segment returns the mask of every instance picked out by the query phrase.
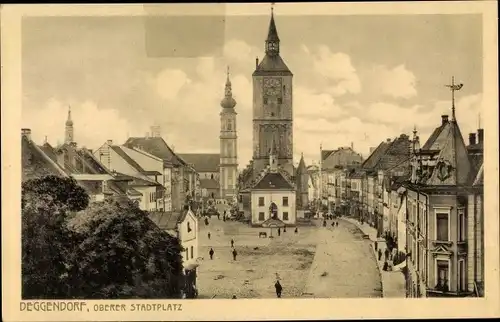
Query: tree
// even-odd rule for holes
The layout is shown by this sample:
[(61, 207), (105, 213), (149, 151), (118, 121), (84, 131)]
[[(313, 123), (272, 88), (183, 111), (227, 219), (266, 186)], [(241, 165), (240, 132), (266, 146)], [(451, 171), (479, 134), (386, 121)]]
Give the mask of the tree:
[(89, 198), (84, 189), (78, 186), (75, 180), (71, 178), (62, 178), (54, 176), (47, 176), (42, 178), (30, 180), (23, 183), (22, 190), (22, 298), (65, 298), (66, 287), (64, 283), (64, 277), (66, 273), (65, 258), (72, 250), (72, 245), (65, 224), (70, 212), (84, 209), (88, 204)]
[(144, 298), (179, 298), (183, 279), (182, 268), (182, 248), (178, 239), (159, 229), (148, 217), (146, 213), (138, 208), (131, 202), (120, 203), (111, 201), (93, 204), (76, 216), (70, 223), (70, 228), (74, 233), (79, 245), (68, 259), (69, 269), (68, 283), (72, 285), (70, 297), (81, 298), (105, 299)]

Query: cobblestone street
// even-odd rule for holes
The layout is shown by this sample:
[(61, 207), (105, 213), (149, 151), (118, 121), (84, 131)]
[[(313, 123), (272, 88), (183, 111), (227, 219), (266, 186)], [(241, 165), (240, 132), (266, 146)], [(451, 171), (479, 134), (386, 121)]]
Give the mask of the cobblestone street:
[[(349, 298), (358, 297), (381, 297), (380, 275), (371, 251), (369, 240), (364, 240), (362, 232), (352, 224), (339, 219), (339, 227), (321, 227), (322, 221), (318, 221), (312, 227), (299, 227), (298, 233), (294, 234), (294, 228), (290, 228), (279, 236), (273, 231), (274, 238), (258, 238), (258, 231), (270, 233), (269, 229), (251, 228), (241, 223), (233, 222), (223, 222), (213, 218), (208, 226), (200, 225), (200, 255), (204, 258), (198, 271), (198, 289), (200, 298), (231, 298), (233, 294), (238, 298), (275, 298), (274, 282), (278, 273), (283, 287), (283, 297)], [(232, 238), (235, 242), (235, 247), (238, 252), (237, 261), (232, 260), (230, 242)], [(211, 247), (215, 250), (214, 259), (210, 261), (208, 253)], [(208, 237), (209, 230), (211, 234), (210, 241)]]

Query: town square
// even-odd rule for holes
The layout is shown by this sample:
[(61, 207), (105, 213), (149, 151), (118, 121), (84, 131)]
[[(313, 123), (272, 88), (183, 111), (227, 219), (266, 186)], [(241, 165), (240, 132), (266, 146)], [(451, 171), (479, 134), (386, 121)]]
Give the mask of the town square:
[(23, 299), (276, 299), (484, 297), (485, 271), (484, 202), (483, 198), (485, 126), (480, 15), (293, 15), (286, 11), (290, 4), (259, 3), (249, 15), (219, 13), (217, 4), (207, 5), (214, 15), (163, 15), (95, 17), (29, 17), (23, 20), (21, 142), (22, 295)]

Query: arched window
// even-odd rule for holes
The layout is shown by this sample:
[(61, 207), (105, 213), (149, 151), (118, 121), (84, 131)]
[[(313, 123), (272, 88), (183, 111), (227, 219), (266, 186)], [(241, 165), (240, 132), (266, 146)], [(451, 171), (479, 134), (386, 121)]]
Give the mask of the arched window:
[(233, 120), (229, 119), (227, 121), (227, 129), (228, 131), (232, 131), (233, 126), (232, 125), (232, 121)]

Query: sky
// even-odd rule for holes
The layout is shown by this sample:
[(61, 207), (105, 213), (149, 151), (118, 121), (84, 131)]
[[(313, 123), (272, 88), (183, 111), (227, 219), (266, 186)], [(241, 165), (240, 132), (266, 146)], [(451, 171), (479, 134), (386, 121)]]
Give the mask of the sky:
[[(237, 113), (239, 165), (244, 168), (252, 156), (252, 73), (255, 68), (255, 57), (264, 57), (264, 45), (271, 13), (264, 15), (235, 16), (93, 17), (24, 17), (22, 24), (22, 126), (31, 128), (33, 140), (41, 144), (46, 136), (49, 143), (56, 145), (64, 140), (64, 126), (69, 105), (72, 110), (76, 143), (95, 150), (109, 139), (120, 145), (130, 136), (144, 136), (151, 125), (161, 125), (163, 139), (179, 153), (219, 153), (220, 102), (223, 97), (227, 66), (229, 66)], [(280, 15), (278, 6), (275, 10), (275, 19), (281, 43), (281, 56), (293, 73), (294, 161), (298, 163), (301, 153), (308, 164), (319, 159), (319, 145), (328, 150), (353, 144), (355, 150), (367, 158), (370, 148), (389, 138), (393, 139), (403, 133), (410, 135), (415, 125), (422, 141), (426, 140), (434, 128), (439, 126), (442, 114), (451, 114), (451, 93), (444, 85), (450, 83), (452, 75), (464, 87), (456, 95), (456, 116), (466, 141), (469, 132), (476, 131), (482, 106), (482, 21), (480, 15), (358, 15), (290, 16)]]

